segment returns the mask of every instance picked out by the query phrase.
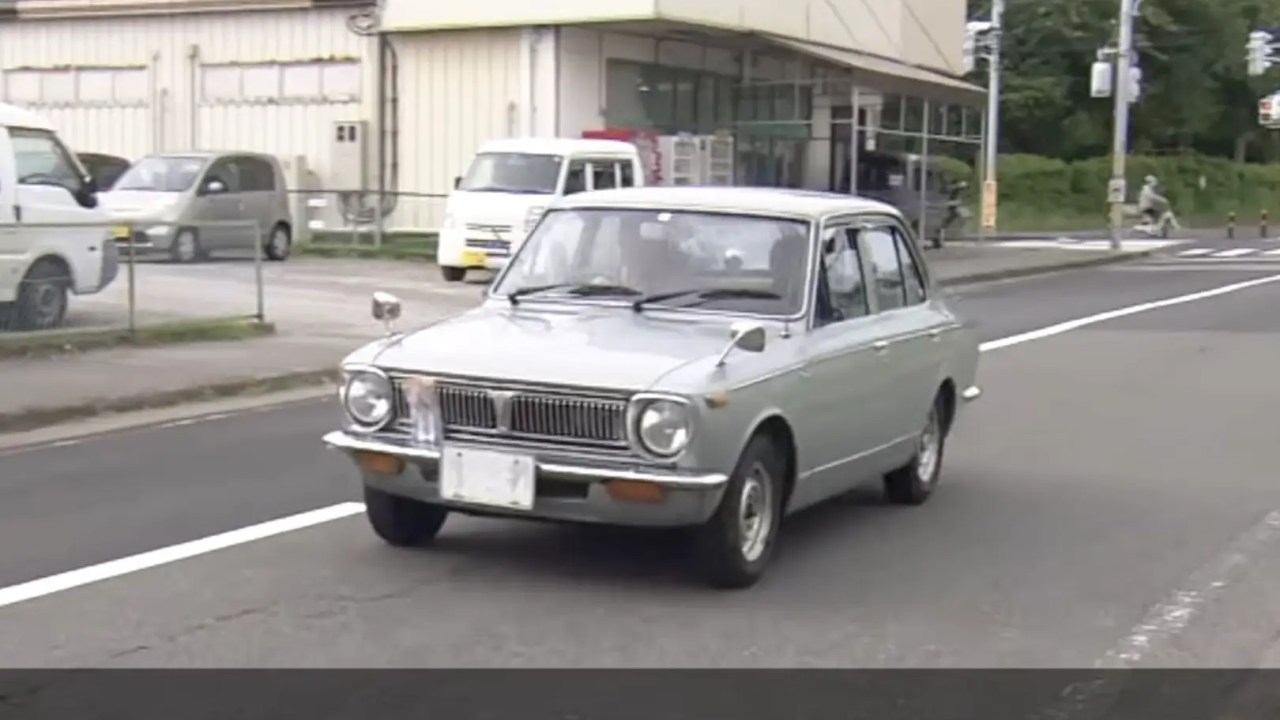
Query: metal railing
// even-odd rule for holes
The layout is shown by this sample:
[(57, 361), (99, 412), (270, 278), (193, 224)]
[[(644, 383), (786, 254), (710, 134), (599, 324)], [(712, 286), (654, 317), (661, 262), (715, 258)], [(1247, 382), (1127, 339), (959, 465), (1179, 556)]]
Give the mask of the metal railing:
[[(249, 320), (266, 321), (264, 264), (271, 249), (267, 244), (272, 233), (255, 221), (231, 220), (175, 224), (160, 222), (28, 222), (0, 225), (0, 234), (10, 252), (0, 254), (0, 331), (17, 332), (125, 330), (134, 335), (150, 326), (198, 321)], [(253, 298), (237, 296), (251, 287)], [(247, 254), (251, 256), (251, 268), (242, 262)]]

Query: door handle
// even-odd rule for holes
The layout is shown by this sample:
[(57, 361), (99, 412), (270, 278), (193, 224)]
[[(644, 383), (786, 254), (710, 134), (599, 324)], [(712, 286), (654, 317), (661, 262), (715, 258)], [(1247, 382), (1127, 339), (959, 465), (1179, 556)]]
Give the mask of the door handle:
[(881, 353), (886, 352), (890, 345), (891, 344), (887, 341), (882, 340), (874, 342), (872, 346), (874, 350)]

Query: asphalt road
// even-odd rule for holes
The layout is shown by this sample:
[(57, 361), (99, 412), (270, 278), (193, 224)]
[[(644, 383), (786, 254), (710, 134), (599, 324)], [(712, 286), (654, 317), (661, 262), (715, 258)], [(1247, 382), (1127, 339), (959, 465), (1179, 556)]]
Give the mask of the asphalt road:
[[(873, 493), (858, 493), (789, 521), (772, 573), (752, 591), (711, 593), (685, 575), (678, 537), (643, 533), (589, 534), (567, 528), (451, 517), (436, 549), (418, 552), (387, 549), (357, 515), (0, 608), (0, 664), (30, 666), (568, 666), (871, 666), (1024, 667), (1163, 664), (1248, 665), (1264, 652), (1279, 628), (1280, 559), (1268, 513), (1280, 508), (1273, 458), (1280, 349), (1280, 283), (1137, 314), (984, 354), (981, 376), (985, 397), (971, 409), (949, 444), (943, 488), (921, 509), (889, 508)], [(0, 452), (0, 588), (358, 498), (358, 489), (348, 462), (318, 443), (336, 417), (327, 403), (309, 402), (183, 425), (127, 430), (53, 447)], [(970, 288), (955, 299), (988, 341), (1073, 319), (1267, 276), (1266, 267), (1112, 267)]]

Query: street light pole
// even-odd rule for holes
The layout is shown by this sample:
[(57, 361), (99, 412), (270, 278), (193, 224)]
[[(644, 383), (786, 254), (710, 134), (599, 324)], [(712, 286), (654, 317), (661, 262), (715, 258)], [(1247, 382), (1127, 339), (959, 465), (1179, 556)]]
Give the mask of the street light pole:
[[(998, 143), (999, 139), (1000, 118), (1002, 18), (1005, 10), (1005, 0), (992, 0), (991, 25), (988, 35), (988, 103), (987, 107), (984, 170), (982, 234), (984, 240), (989, 230), (993, 236), (997, 223), (996, 216)], [(989, 212), (991, 217), (985, 217)]]
[(1112, 175), (1108, 190), (1110, 206), (1110, 246), (1113, 251), (1122, 249), (1123, 225), (1123, 209), (1127, 194), (1125, 178), (1128, 141), (1130, 101), (1129, 95), (1130, 87), (1129, 80), (1133, 49), (1133, 19), (1135, 12), (1134, 0), (1120, 0), (1120, 5), (1114, 88), (1114, 102)]

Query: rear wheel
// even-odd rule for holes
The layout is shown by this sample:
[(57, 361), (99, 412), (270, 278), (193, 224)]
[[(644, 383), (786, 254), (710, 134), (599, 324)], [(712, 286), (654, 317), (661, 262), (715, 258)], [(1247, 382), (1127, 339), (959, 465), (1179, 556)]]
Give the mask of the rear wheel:
[(885, 476), (884, 483), (886, 497), (895, 504), (910, 505), (922, 505), (932, 494), (940, 476), (947, 429), (944, 418), (945, 398), (940, 393), (935, 399), (917, 442), (917, 451), (909, 463)]
[(697, 530), (696, 543), (701, 574), (712, 587), (724, 589), (738, 589), (754, 585), (764, 574), (773, 553), (780, 524), (786, 463), (775, 443), (766, 435), (757, 435), (747, 446), (726, 488), (718, 509), (709, 521)]
[(272, 230), (269, 236), (265, 250), (266, 257), (273, 261), (284, 261), (289, 257), (291, 250), (291, 236), (289, 228), (284, 223), (279, 223)]
[(180, 230), (174, 238), (169, 253), (172, 261), (179, 263), (191, 263), (202, 257), (203, 253), (199, 240), (195, 231), (189, 228)]
[(375, 533), (388, 544), (399, 547), (417, 547), (426, 545), (435, 539), (448, 516), (448, 510), (442, 507), (382, 492), (365, 486), (364, 493), (367, 518)]
[(7, 313), (11, 329), (22, 331), (32, 331), (52, 329), (61, 325), (66, 315), (71, 279), (64, 267), (54, 261), (42, 260), (34, 264), (23, 279), (16, 300)]
[(448, 282), (460, 282), (464, 280), (466, 273), (466, 268), (458, 267), (441, 266), (440, 268), (443, 279)]

